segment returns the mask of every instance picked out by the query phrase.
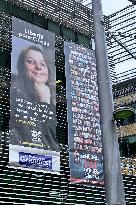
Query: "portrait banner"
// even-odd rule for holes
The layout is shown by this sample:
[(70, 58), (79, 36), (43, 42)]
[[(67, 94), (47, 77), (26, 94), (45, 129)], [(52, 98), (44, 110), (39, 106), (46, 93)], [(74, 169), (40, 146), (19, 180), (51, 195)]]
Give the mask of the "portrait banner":
[(102, 146), (101, 131), (100, 122), (99, 103), (98, 94), (97, 77), (96, 66), (95, 55), (94, 51), (72, 43), (65, 42), (64, 46), (65, 52), (65, 65), (66, 87), (67, 104), (68, 134), (69, 156), (70, 175), (70, 179), (71, 183), (101, 184), (103, 184), (103, 163)]
[(16, 18), (12, 16), (12, 41), (11, 64), (11, 77), (10, 100), (10, 110), (9, 133), (10, 138), (9, 143), (9, 166), (13, 166), (21, 168), (34, 169), (41, 171), (48, 171), (58, 173), (60, 172), (60, 148), (56, 138), (56, 79), (55, 56), (55, 34)]

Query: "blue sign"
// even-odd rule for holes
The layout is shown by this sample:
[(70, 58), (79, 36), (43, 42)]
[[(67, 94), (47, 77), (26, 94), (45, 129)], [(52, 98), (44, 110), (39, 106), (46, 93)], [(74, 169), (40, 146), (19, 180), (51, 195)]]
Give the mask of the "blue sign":
[(35, 154), (20, 152), (19, 153), (19, 163), (20, 165), (31, 166), (44, 168), (49, 169), (51, 170), (52, 168), (52, 156), (48, 156)]

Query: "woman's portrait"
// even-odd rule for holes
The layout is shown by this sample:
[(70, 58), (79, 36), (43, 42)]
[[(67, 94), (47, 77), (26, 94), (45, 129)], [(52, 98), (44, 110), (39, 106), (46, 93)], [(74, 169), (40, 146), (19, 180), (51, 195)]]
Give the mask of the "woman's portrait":
[[(55, 74), (56, 72), (49, 59), (48, 50), (47, 51), (40, 46), (35, 44), (31, 44), (24, 47), (23, 49), (21, 48), (17, 58), (16, 64), (12, 64), (11, 81), (10, 100), (11, 98), (10, 109), (10, 143), (14, 145), (21, 145), (31, 147), (41, 148), (46, 150), (55, 151), (60, 151), (56, 141), (56, 103)], [(15, 53), (12, 57), (12, 62), (15, 57)], [(54, 59), (55, 62), (55, 56)]]
[(45, 58), (45, 56), (42, 51), (38, 46), (32, 45), (22, 50), (19, 56), (17, 63), (17, 68), (18, 74), (16, 82), (17, 84), (17, 88), (22, 91), (26, 98), (30, 100), (31, 101), (35, 101), (44, 102), (50, 104), (54, 104), (55, 106), (55, 79), (52, 78), (52, 74), (49, 65), (48, 67), (48, 62)]

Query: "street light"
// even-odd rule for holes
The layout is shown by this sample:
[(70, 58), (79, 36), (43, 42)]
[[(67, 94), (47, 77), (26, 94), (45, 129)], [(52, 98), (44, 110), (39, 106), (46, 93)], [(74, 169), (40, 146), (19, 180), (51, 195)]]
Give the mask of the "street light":
[(132, 118), (131, 119), (135, 116), (135, 110), (133, 108), (127, 107), (120, 107), (116, 109), (113, 113), (113, 119), (116, 121), (124, 120)]
[(107, 51), (105, 34), (104, 27), (104, 20), (102, 11), (102, 7), (101, 0), (92, 0), (92, 7), (93, 21), (94, 29), (95, 49), (96, 59), (97, 73), (97, 77), (99, 97), (100, 108), (101, 126), (103, 147), (104, 167), (104, 177), (106, 197), (106, 205), (126, 205), (122, 173), (121, 172), (121, 165), (119, 149), (118, 140), (116, 132), (116, 125), (113, 119), (114, 105), (113, 99), (111, 82), (110, 75)]

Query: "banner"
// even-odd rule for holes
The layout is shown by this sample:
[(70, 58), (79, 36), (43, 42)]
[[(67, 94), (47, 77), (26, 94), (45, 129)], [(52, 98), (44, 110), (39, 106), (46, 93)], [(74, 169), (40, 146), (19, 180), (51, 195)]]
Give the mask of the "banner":
[(100, 123), (99, 104), (98, 93), (97, 78), (95, 56), (94, 51), (72, 43), (65, 42), (65, 61), (66, 87), (67, 105), (68, 127), (68, 137), (69, 153), (70, 173), (71, 183), (78, 183), (103, 184), (103, 164), (102, 147), (101, 132)]
[(10, 135), (9, 150), (9, 165), (18, 167), (35, 169), (59, 173), (60, 169), (60, 151), (59, 146), (56, 140), (56, 80), (55, 57), (55, 34), (21, 20), (13, 17), (12, 20), (12, 42), (11, 65), (11, 78), (10, 101), (10, 114), (9, 131)]

